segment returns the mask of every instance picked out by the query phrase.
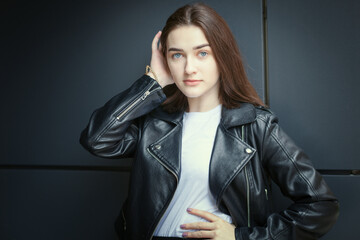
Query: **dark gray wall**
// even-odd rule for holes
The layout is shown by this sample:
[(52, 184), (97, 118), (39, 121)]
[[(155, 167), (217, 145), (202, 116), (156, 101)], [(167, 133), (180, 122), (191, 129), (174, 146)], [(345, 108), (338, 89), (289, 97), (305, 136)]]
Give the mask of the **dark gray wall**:
[[(150, 44), (155, 33), (163, 27), (168, 16), (176, 9), (190, 1), (123, 1), (51, 1), (47, 2), (9, 1), (0, 6), (1, 25), (3, 30), (1, 53), (2, 83), (0, 98), (2, 108), (0, 130), (3, 136), (0, 140), (0, 239), (116, 239), (113, 223), (126, 196), (131, 159), (118, 161), (96, 158), (82, 149), (78, 142), (80, 132), (85, 126), (93, 110), (101, 105), (112, 96), (128, 87), (132, 82), (142, 75), (151, 55)], [(359, 212), (359, 178), (348, 174), (360, 168), (356, 150), (360, 128), (354, 127), (360, 115), (358, 107), (360, 86), (356, 73), (359, 60), (360, 38), (359, 4), (356, 0), (336, 1), (290, 1), (232, 0), (220, 1), (205, 1), (219, 12), (229, 24), (235, 36), (246, 63), (246, 69), (250, 79), (263, 99), (268, 98), (271, 107), (280, 118), (281, 125), (309, 154), (317, 168), (324, 173), (327, 181), (341, 201), (342, 205), (339, 221), (324, 239), (339, 239), (342, 235), (349, 239), (357, 239), (356, 217)], [(287, 201), (276, 192), (276, 207), (280, 209), (287, 206)], [(263, 16), (267, 16), (267, 21), (263, 23)]]
[[(356, 148), (360, 145), (360, 128), (357, 123), (360, 116), (360, 90), (359, 73), (360, 51), (360, 2), (355, 0), (337, 1), (316, 1), (306, 0), (302, 1), (289, 0), (285, 1), (268, 1), (267, 15), (268, 19), (268, 88), (270, 104), (273, 111), (279, 116), (281, 125), (286, 131), (309, 155), (317, 169), (326, 174), (325, 178), (340, 201), (340, 214), (337, 224), (323, 239), (359, 239), (359, 233), (357, 221), (360, 210), (359, 199), (360, 179), (359, 175), (360, 163)], [(287, 201), (277, 194), (277, 202), (280, 209), (286, 206)]]
[(299, 144), (304, 147), (314, 160), (315, 166), (322, 169), (360, 169), (360, 163), (356, 146), (360, 145), (360, 127), (355, 127), (360, 116), (360, 97), (359, 93), (360, 87), (358, 72), (360, 59), (360, 2), (355, 0), (337, 1), (269, 1), (268, 8), (269, 87), (270, 105), (282, 120), (282, 125), (290, 135), (295, 137)]

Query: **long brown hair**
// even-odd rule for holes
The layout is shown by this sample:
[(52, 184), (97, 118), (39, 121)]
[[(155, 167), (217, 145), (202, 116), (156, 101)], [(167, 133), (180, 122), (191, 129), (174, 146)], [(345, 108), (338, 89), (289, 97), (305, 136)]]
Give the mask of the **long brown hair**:
[[(162, 52), (166, 60), (167, 44), (167, 39), (170, 32), (179, 27), (187, 25), (193, 25), (202, 29), (208, 41), (213, 52), (220, 72), (219, 97), (220, 103), (225, 107), (229, 109), (239, 107), (244, 102), (252, 103), (257, 106), (264, 106), (264, 104), (247, 78), (240, 53), (235, 39), (229, 27), (223, 18), (212, 8), (202, 3), (195, 3), (186, 5), (178, 9), (169, 17), (163, 30), (160, 40), (162, 47)], [(167, 112), (183, 111), (187, 109), (188, 105), (186, 96), (179, 90), (175, 84), (170, 84), (163, 89), (168, 99), (163, 103), (163, 107)]]

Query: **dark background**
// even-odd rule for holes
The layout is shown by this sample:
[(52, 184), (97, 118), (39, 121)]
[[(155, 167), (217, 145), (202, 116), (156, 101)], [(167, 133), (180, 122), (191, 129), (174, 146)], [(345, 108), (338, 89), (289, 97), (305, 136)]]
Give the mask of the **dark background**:
[[(116, 239), (113, 223), (127, 194), (127, 183), (132, 160), (111, 160), (94, 157), (84, 150), (78, 142), (80, 132), (86, 125), (93, 110), (101, 106), (112, 96), (125, 89), (143, 74), (151, 56), (151, 42), (157, 31), (162, 29), (168, 16), (178, 8), (190, 1), (161, 0), (141, 1), (4, 1), (0, 4), (1, 44), (1, 60), (0, 189), (0, 240), (45, 239)], [(310, 156), (316, 168), (321, 172), (341, 203), (340, 216), (335, 226), (323, 239), (359, 239), (358, 216), (360, 212), (360, 164), (358, 153), (360, 129), (358, 121), (360, 116), (359, 78), (360, 46), (360, 1), (354, 0), (225, 0), (221, 1), (209, 0), (203, 2), (207, 3), (226, 19), (234, 34), (244, 58), (248, 76), (260, 95), (280, 118), (280, 124), (286, 131)], [(279, 210), (286, 207), (289, 202), (281, 196), (275, 186), (276, 206)]]

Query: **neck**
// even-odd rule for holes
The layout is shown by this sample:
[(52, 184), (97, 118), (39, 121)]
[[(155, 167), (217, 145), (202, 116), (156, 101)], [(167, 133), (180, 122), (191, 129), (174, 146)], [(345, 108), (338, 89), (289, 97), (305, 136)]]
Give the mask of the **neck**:
[(220, 102), (218, 98), (214, 99), (208, 99), (205, 101), (198, 98), (188, 98), (188, 112), (205, 112), (209, 111), (214, 108), (220, 104)]

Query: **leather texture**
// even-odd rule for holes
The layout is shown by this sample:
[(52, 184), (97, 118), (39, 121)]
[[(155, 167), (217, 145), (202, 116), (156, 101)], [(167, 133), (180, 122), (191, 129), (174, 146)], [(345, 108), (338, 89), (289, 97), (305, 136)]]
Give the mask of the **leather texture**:
[[(227, 109), (223, 107), (221, 120), (217, 130), (210, 164), (209, 177), (210, 189), (220, 210), (225, 213), (230, 214), (236, 226), (235, 233), (237, 239), (317, 239), (327, 232), (336, 221), (339, 211), (338, 202), (321, 176), (315, 169), (306, 155), (286, 134), (279, 126), (277, 117), (268, 109), (244, 103), (237, 109)], [(80, 142), (88, 151), (97, 156), (108, 158), (134, 158), (131, 173), (128, 196), (117, 222), (117, 229), (121, 239), (151, 239), (157, 225), (171, 200), (181, 176), (181, 155), (182, 113), (168, 113), (162, 110), (160, 105), (166, 98), (161, 88), (154, 79), (144, 75), (129, 88), (115, 96), (92, 114), (88, 125), (81, 134)], [(273, 211), (271, 201), (271, 182), (277, 183), (284, 195), (292, 199), (293, 203), (285, 210), (278, 213)]]

